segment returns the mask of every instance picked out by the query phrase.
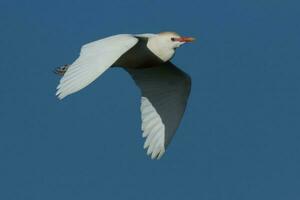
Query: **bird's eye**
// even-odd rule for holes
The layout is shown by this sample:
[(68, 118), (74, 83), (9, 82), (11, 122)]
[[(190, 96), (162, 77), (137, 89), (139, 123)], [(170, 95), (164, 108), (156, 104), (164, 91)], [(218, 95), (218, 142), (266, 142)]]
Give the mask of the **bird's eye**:
[(175, 41), (176, 40), (173, 36), (171, 39), (171, 41)]

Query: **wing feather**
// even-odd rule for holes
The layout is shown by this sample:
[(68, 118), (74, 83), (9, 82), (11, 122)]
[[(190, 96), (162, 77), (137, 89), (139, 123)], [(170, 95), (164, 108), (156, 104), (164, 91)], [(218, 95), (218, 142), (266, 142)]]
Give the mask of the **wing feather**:
[(120, 34), (89, 43), (85, 45), (81, 48), (80, 56), (70, 65), (68, 69), (64, 75), (61, 79), (57, 89), (56, 95), (61, 99), (84, 88), (92, 82), (104, 72), (122, 55), (131, 48), (137, 43), (138, 39), (132, 35), (128, 34)]
[(135, 81), (138, 86), (140, 87), (142, 95), (141, 104), (141, 113), (143, 137), (146, 137), (144, 148), (148, 148), (147, 153), (153, 159), (157, 159), (161, 158), (175, 133), (176, 130), (179, 125), (184, 112), (190, 91), (191, 85), (191, 80), (189, 76), (170, 62), (168, 62), (159, 66), (155, 66), (152, 68), (138, 69), (126, 69)]

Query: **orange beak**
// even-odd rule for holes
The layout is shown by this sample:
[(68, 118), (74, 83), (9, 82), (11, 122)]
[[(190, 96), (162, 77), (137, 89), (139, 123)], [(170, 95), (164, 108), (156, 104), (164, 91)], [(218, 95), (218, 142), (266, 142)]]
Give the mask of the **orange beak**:
[(176, 38), (176, 41), (181, 42), (191, 42), (195, 41), (195, 38), (191, 37), (179, 37), (181, 38)]

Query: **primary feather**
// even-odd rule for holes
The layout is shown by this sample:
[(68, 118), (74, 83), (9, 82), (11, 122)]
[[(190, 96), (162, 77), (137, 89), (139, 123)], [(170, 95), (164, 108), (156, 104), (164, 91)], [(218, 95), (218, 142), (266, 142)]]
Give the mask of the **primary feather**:
[(57, 87), (56, 95), (61, 99), (84, 88), (92, 82), (111, 66), (118, 58), (132, 47), (137, 43), (138, 39), (132, 35), (128, 34), (121, 34), (102, 39), (97, 41), (86, 44), (81, 49), (80, 55), (68, 68)]

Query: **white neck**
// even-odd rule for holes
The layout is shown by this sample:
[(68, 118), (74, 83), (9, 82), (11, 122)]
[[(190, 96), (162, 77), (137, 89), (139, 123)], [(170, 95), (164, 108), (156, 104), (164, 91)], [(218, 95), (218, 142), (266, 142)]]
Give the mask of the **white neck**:
[(147, 46), (151, 52), (155, 54), (157, 56), (162, 60), (165, 62), (171, 59), (173, 56), (175, 52), (176, 51), (172, 48), (169, 48), (168, 46), (163, 43), (165, 42), (160, 41), (160, 38), (156, 36), (148, 38)]

